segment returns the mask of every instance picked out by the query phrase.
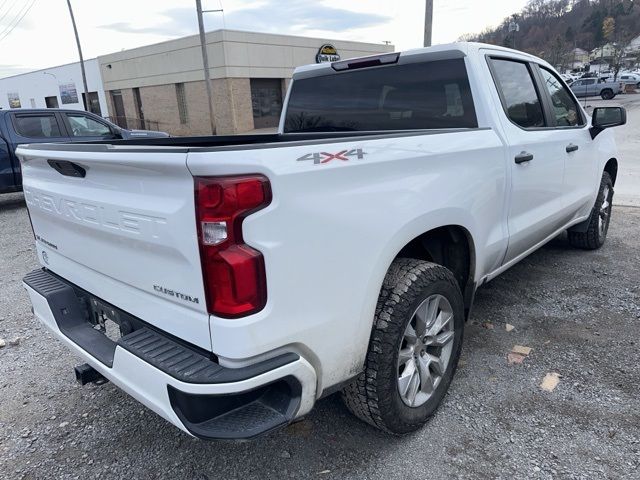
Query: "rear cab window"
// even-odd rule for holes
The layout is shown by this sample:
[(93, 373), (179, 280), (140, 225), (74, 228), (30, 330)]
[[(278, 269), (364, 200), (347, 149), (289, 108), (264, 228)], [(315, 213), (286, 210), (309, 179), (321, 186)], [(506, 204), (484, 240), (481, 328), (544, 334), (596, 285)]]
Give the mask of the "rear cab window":
[(450, 59), (370, 68), (295, 80), (290, 93), (284, 125), (284, 133), (335, 131), (375, 131), (468, 128), (477, 128), (478, 124), (464, 59)]
[(32, 114), (17, 114), (13, 116), (13, 123), (17, 134), (23, 137), (30, 138), (49, 138), (64, 137), (62, 133), (55, 115), (51, 114), (34, 115)]

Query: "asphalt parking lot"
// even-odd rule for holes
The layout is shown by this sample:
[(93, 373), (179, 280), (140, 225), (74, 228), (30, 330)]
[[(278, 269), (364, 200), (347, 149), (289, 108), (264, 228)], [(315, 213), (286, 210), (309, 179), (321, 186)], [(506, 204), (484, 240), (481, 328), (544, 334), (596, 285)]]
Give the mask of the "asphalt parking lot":
[[(640, 208), (616, 205), (606, 246), (596, 252), (574, 250), (563, 235), (478, 291), (472, 322), (468, 325), (461, 364), (449, 394), (434, 418), (420, 431), (402, 438), (389, 437), (352, 418), (336, 395), (322, 400), (308, 417), (292, 426), (251, 443), (205, 442), (190, 438), (110, 384), (81, 387), (75, 383), (72, 368), (79, 362), (32, 318), (29, 302), (19, 282), (25, 273), (37, 267), (31, 231), (22, 195), (0, 195), (0, 336), (7, 344), (0, 349), (0, 478), (152, 478), (210, 479), (219, 478), (364, 478), (368, 479), (529, 478), (640, 478), (640, 274)], [(516, 344), (533, 349), (520, 363), (510, 364), (507, 356)], [(539, 388), (544, 376), (557, 372), (559, 383), (550, 393)], [(622, 166), (621, 177), (628, 176), (634, 177)]]
[(579, 99), (590, 115), (594, 107), (603, 106), (622, 106), (626, 108), (628, 120), (626, 125), (614, 129), (621, 162), (616, 188), (615, 203), (625, 205), (640, 206), (640, 156), (637, 152), (640, 152), (640, 93), (632, 94), (618, 95), (614, 99), (607, 101), (602, 100), (598, 97)]

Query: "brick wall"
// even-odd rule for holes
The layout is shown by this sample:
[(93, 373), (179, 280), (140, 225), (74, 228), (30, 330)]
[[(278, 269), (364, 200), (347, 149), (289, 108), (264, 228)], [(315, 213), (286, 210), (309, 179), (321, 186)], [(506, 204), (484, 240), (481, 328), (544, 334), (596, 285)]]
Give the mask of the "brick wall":
[[(208, 100), (206, 90), (206, 85), (204, 81), (198, 81), (185, 83), (185, 93), (187, 100), (187, 105), (189, 121), (188, 125), (189, 135), (211, 135), (211, 129), (209, 115)], [(215, 113), (214, 120), (215, 122)]]
[[(139, 87), (145, 121), (157, 122), (158, 129), (177, 136), (190, 135), (210, 135), (211, 130), (205, 85), (204, 81), (184, 82), (187, 111), (187, 122), (181, 124), (175, 84)], [(250, 82), (249, 78), (226, 78), (212, 80), (215, 126), (217, 135), (243, 133), (254, 129)], [(132, 89), (121, 89), (126, 118), (138, 118)], [(110, 113), (115, 111), (110, 93), (108, 98)], [(138, 125), (128, 125), (129, 128), (134, 128)], [(285, 81), (283, 87), (287, 86)]]
[[(156, 86), (140, 87), (140, 94), (145, 121), (157, 122), (159, 130), (165, 131), (173, 135), (206, 135), (211, 133), (205, 85), (203, 81), (198, 82), (188, 82), (184, 83), (187, 111), (186, 123), (181, 123), (175, 84), (169, 84)], [(131, 116), (128, 110), (126, 115)]]
[(213, 79), (213, 93), (214, 113), (217, 129), (217, 134), (223, 135), (228, 134), (243, 133), (254, 129), (251, 97), (250, 80), (247, 78), (222, 78), (224, 79)]

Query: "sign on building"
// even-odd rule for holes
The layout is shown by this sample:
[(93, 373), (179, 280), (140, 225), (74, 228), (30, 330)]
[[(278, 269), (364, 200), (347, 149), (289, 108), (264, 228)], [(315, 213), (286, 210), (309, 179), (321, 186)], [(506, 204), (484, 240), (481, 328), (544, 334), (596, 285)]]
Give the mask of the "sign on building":
[(21, 104), (20, 100), (19, 95), (18, 93), (7, 93), (9, 106), (11, 108), (21, 108)]
[(72, 104), (79, 103), (77, 91), (76, 87), (74, 82), (68, 82), (70, 83), (60, 84), (59, 87), (60, 95), (62, 104)]
[(340, 60), (340, 56), (334, 46), (330, 44), (323, 44), (320, 48), (316, 56), (316, 63), (331, 62), (335, 62)]

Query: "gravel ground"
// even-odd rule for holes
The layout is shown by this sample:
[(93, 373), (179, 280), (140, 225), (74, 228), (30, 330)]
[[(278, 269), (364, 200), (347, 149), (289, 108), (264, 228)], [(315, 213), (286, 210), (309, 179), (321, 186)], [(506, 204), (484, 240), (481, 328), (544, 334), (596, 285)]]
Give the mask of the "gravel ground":
[[(607, 245), (597, 253), (573, 250), (562, 236), (478, 291), (472, 322), (468, 324), (461, 365), (448, 396), (435, 417), (420, 431), (402, 438), (387, 437), (350, 416), (336, 395), (322, 400), (307, 418), (281, 431), (251, 443), (205, 442), (190, 438), (110, 384), (82, 387), (75, 383), (72, 368), (79, 362), (33, 319), (26, 294), (19, 283), (24, 274), (37, 266), (29, 222), (21, 195), (0, 196), (0, 288), (0, 337), (7, 342), (0, 350), (0, 478), (172, 478), (195, 479), (234, 478), (372, 478), (391, 479), (504, 478), (640, 478), (640, 353), (640, 272), (638, 268), (640, 208), (616, 207)], [(533, 349), (521, 364), (509, 364), (506, 356), (516, 343)], [(558, 372), (561, 383), (550, 393), (538, 387), (548, 372)], [(507, 332), (505, 325), (510, 324), (516, 328)]]

